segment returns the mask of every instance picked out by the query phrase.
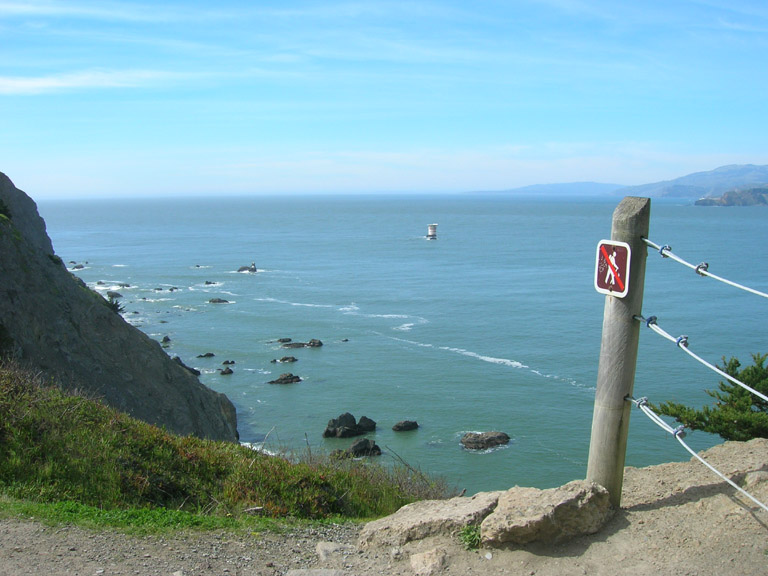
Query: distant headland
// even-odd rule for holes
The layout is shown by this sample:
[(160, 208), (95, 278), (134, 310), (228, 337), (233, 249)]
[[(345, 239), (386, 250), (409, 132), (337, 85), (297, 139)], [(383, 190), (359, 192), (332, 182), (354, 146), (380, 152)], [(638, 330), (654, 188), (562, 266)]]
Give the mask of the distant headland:
[[(675, 179), (633, 186), (592, 182), (580, 182), (541, 184), (499, 191), (500, 193), (541, 197), (546, 196), (554, 197), (583, 196), (608, 196), (612, 197), (633, 196), (657, 198), (708, 199), (720, 196), (733, 191), (745, 192), (749, 190), (768, 187), (768, 165), (758, 165), (747, 164), (722, 166), (713, 170), (693, 173)], [(704, 205), (747, 205), (748, 194), (741, 194), (732, 198), (733, 204), (701, 204)], [(742, 204), (738, 198), (744, 198)]]
[(701, 198), (694, 203), (698, 206), (764, 206), (768, 205), (768, 185), (742, 190), (733, 190), (726, 192), (720, 197)]

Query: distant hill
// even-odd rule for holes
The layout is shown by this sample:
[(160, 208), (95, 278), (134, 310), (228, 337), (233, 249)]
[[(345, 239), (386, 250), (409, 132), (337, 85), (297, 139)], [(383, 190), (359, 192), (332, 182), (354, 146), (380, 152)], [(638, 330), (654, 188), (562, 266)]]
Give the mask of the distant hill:
[(574, 182), (570, 183), (559, 183), (531, 185), (517, 188), (499, 191), (499, 193), (508, 193), (524, 195), (548, 196), (597, 196), (608, 195), (620, 189), (624, 189), (624, 185), (618, 184), (591, 182)]
[(768, 165), (729, 165), (720, 167), (710, 171), (693, 173), (676, 179), (648, 184), (621, 188), (616, 193), (623, 196), (660, 197), (687, 198), (701, 198), (719, 196), (736, 188), (755, 187), (768, 183)]
[(720, 197), (701, 198), (694, 203), (698, 206), (752, 206), (759, 205), (763, 206), (768, 205), (768, 185), (759, 187), (739, 190), (733, 190), (726, 192)]

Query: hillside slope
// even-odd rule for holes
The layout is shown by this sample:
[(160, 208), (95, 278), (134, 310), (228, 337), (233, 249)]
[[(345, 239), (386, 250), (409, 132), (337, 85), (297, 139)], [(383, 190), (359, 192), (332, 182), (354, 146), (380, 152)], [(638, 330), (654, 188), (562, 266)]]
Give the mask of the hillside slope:
[(768, 165), (749, 165), (732, 165), (722, 166), (713, 170), (694, 173), (671, 180), (623, 188), (619, 189), (615, 193), (624, 196), (687, 198), (700, 198), (720, 195), (729, 190), (739, 187), (757, 186), (768, 182)]
[(226, 396), (206, 387), (189, 371), (169, 358), (158, 343), (124, 321), (122, 317), (107, 306), (105, 300), (70, 274), (55, 254), (34, 201), (15, 187), (8, 177), (0, 171), (0, 356), (11, 356), (25, 365), (57, 378), (65, 387), (76, 388), (132, 416), (182, 435), (190, 434), (211, 439), (237, 441), (236, 409)]
[[(608, 576), (660, 574), (710, 576), (731, 575), (752, 576), (765, 575), (768, 567), (768, 514), (741, 496), (697, 461), (626, 469), (622, 507), (600, 532), (566, 541), (497, 549), (464, 550), (455, 533), (394, 547), (357, 548), (358, 527), (349, 524), (292, 526), (280, 533), (258, 532), (177, 533), (173, 535), (136, 537), (110, 531), (94, 532), (71, 526), (51, 527), (33, 521), (17, 519), (0, 520), (0, 576), (28, 573), (54, 576), (107, 573), (146, 576), (161, 574), (216, 574), (365, 576), (464, 575)], [(703, 453), (704, 458), (764, 501), (768, 496), (768, 440), (760, 439), (745, 443), (728, 442)]]

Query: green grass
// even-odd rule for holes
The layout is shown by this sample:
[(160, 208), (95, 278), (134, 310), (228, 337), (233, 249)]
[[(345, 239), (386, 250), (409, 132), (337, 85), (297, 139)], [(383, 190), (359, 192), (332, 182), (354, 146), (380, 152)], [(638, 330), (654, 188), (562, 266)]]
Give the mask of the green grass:
[(466, 525), (459, 531), (459, 539), (466, 550), (475, 550), (479, 549), (481, 542), (481, 529), (479, 525)]
[(365, 461), (335, 461), (324, 455), (308, 454), (301, 462), (257, 452), (237, 444), (177, 436), (137, 420), (90, 399), (61, 391), (58, 387), (12, 365), (0, 366), (0, 494), (4, 495), (3, 508), (37, 507), (37, 516), (96, 525), (137, 526), (224, 527), (253, 522), (254, 513), (263, 518), (333, 519), (365, 519), (386, 515), (415, 500), (448, 496), (445, 486), (404, 465), (388, 468)]

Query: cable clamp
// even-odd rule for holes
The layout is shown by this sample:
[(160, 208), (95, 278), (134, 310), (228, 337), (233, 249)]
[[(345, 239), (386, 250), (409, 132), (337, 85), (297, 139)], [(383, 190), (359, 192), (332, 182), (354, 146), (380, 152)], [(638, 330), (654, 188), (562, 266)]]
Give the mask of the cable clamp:
[(674, 429), (672, 433), (677, 438), (681, 438), (681, 439), (686, 437), (685, 429), (685, 425), (680, 425)]
[(656, 325), (657, 323), (657, 317), (655, 316), (649, 316), (645, 321), (647, 327), (650, 328), (651, 325)]
[(706, 262), (702, 262), (696, 266), (695, 271), (698, 275), (704, 276), (704, 272), (708, 272), (708, 263)]
[(688, 346), (688, 336), (686, 335), (681, 335), (683, 336), (679, 336), (676, 340), (676, 343), (678, 347), (683, 347), (687, 348)]
[(648, 405), (648, 398), (646, 397), (642, 397), (638, 399), (637, 399), (635, 403), (638, 408), (641, 408)]
[(662, 257), (667, 258), (668, 256), (664, 253), (666, 249), (666, 251), (671, 252), (673, 248), (669, 245), (664, 245), (659, 248), (659, 252)]

